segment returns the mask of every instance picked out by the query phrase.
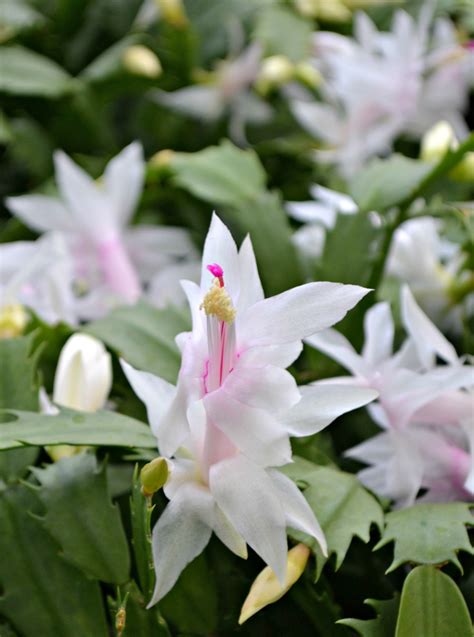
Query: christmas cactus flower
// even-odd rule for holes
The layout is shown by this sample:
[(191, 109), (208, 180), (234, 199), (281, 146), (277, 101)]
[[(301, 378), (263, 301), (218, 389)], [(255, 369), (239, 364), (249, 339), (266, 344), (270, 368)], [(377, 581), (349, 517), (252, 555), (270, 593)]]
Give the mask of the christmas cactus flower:
[(153, 548), (157, 582), (151, 603), (158, 601), (173, 585), (184, 566), (202, 551), (213, 532), (236, 554), (245, 557), (248, 543), (273, 570), (281, 583), (285, 581), (287, 558), (286, 526), (297, 528), (314, 537), (325, 552), (326, 546), (324, 536), (314, 515), (294, 483), (275, 468), (291, 461), (290, 435), (307, 435), (320, 430), (341, 414), (365, 404), (376, 397), (376, 392), (366, 388), (333, 386), (328, 393), (319, 386), (301, 392), (286, 368), (298, 357), (302, 347), (301, 339), (340, 320), (367, 292), (365, 288), (332, 283), (313, 283), (304, 285), (268, 299), (264, 299), (251, 242), (246, 238), (239, 252), (225, 225), (214, 215), (204, 248), (201, 286), (183, 281), (191, 308), (194, 329), (177, 337), (182, 353), (182, 365), (176, 387), (151, 374), (136, 370), (123, 361), (123, 368), (134, 390), (147, 407), (149, 420), (161, 453), (169, 459), (171, 473), (164, 490), (170, 502), (153, 531)]
[(154, 275), (168, 265), (193, 253), (190, 241), (185, 231), (177, 228), (140, 225), (128, 227), (142, 191), (145, 165), (140, 144), (135, 141), (109, 162), (101, 179), (96, 182), (64, 153), (58, 150), (54, 157), (57, 181), (60, 197), (56, 198), (43, 195), (30, 195), (8, 198), (6, 202), (11, 211), (28, 226), (39, 232), (56, 231), (63, 236), (74, 265), (75, 284), (81, 294), (76, 301), (79, 318), (90, 319), (102, 314), (114, 304), (136, 302), (143, 290), (143, 285), (152, 281)]

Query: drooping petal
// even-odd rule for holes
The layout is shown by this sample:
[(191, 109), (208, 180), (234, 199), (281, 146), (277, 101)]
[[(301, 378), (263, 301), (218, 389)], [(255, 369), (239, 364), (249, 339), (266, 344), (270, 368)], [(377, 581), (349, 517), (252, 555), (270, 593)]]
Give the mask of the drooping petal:
[(248, 346), (281, 344), (301, 340), (338, 322), (368, 293), (368, 289), (357, 286), (326, 282), (319, 282), (305, 284), (259, 302), (248, 309), (241, 318), (239, 322), (239, 342)]
[(103, 176), (106, 193), (113, 203), (113, 209), (119, 227), (123, 227), (130, 221), (139, 199), (143, 185), (145, 164), (143, 156), (143, 150), (140, 142), (133, 142), (125, 148), (109, 162)]
[(161, 422), (164, 416), (176, 394), (176, 387), (169, 383), (163, 379), (148, 372), (138, 370), (134, 368), (124, 360), (120, 359), (121, 366), (128, 380), (134, 391), (140, 399), (145, 405), (151, 429), (157, 438), (159, 435)]
[(275, 417), (263, 410), (250, 407), (236, 400), (221, 389), (205, 396), (204, 403), (209, 418), (217, 428), (223, 431), (239, 450), (254, 461), (264, 466), (278, 466), (288, 463), (291, 458), (291, 448), (286, 433)]
[(204, 293), (210, 288), (213, 283), (214, 277), (207, 269), (207, 265), (216, 263), (223, 269), (224, 273), (225, 286), (230, 296), (233, 300), (238, 299), (240, 288), (239, 256), (235, 242), (229, 230), (216, 214), (213, 214), (209, 230), (205, 241), (202, 260), (201, 283), (201, 288)]
[(238, 313), (242, 312), (255, 303), (261, 301), (264, 297), (263, 291), (259, 275), (252, 243), (248, 234), (244, 240), (239, 251), (240, 280), (240, 292), (237, 307)]
[(364, 320), (365, 343), (362, 351), (362, 355), (369, 367), (373, 367), (390, 358), (392, 353), (394, 334), (395, 330), (389, 303), (383, 303), (378, 303), (366, 312)]
[(6, 199), (6, 205), (13, 213), (17, 217), (26, 225), (32, 229), (40, 232), (44, 232), (53, 230), (58, 231), (67, 231), (72, 229), (73, 225), (70, 213), (64, 205), (59, 199), (42, 195), (26, 195), (17, 197), (10, 197)]
[(212, 531), (213, 511), (214, 501), (208, 490), (195, 484), (187, 483), (178, 490), (160, 517), (153, 530), (152, 537), (152, 548), (156, 579), (154, 593), (149, 603), (148, 608), (158, 602), (174, 585), (185, 566), (201, 553), (209, 541)]
[(377, 398), (378, 394), (375, 390), (365, 387), (323, 383), (315, 384), (306, 388), (299, 403), (280, 416), (281, 421), (292, 436), (305, 436), (317, 433), (343, 414), (363, 406)]
[(337, 214), (334, 208), (319, 202), (311, 201), (298, 202), (287, 202), (286, 207), (288, 214), (293, 218), (303, 223), (320, 223), (328, 228), (334, 227)]
[(327, 543), (324, 533), (311, 508), (301, 492), (291, 479), (276, 470), (270, 470), (269, 475), (272, 480), (285, 515), (287, 526), (299, 530), (312, 536), (319, 544), (324, 555), (327, 555)]
[(340, 333), (334, 329), (327, 329), (317, 334), (315, 334), (305, 339), (307, 344), (321, 351), (335, 360), (355, 375), (366, 375), (369, 371), (363, 359), (354, 349), (351, 343)]
[(284, 514), (272, 481), (265, 471), (243, 456), (239, 455), (234, 458), (226, 460), (213, 466), (210, 471), (210, 490), (217, 503), (235, 528), (245, 540), (268, 565), (273, 569), (282, 585), (286, 574), (287, 545)]
[(246, 543), (242, 537), (235, 529), (228, 518), (224, 513), (220, 507), (216, 504), (215, 506), (214, 515), (213, 529), (218, 538), (224, 543), (226, 547), (238, 556), (247, 560), (248, 554)]
[(401, 297), (402, 303), (402, 317), (406, 330), (413, 339), (417, 348), (420, 358), (427, 369), (432, 367), (435, 359), (435, 355), (438, 355), (448, 363), (455, 365), (459, 364), (459, 360), (455, 348), (444, 336), (420, 308), (416, 302), (408, 286), (404, 285), (402, 289)]
[(288, 372), (272, 365), (268, 365), (261, 367), (247, 367), (238, 363), (234, 370), (227, 377), (224, 384), (224, 390), (235, 399), (247, 405), (272, 412), (289, 408), (300, 400), (300, 395), (294, 377)]

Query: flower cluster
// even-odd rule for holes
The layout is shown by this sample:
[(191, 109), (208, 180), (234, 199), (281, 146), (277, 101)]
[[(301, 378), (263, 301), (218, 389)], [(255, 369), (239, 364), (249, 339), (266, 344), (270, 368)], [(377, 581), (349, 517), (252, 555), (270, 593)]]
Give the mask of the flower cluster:
[(300, 355), (303, 339), (339, 321), (368, 291), (362, 287), (332, 283), (309, 283), (264, 300), (251, 242), (247, 236), (239, 252), (225, 225), (214, 215), (204, 248), (201, 286), (185, 280), (182, 284), (188, 298), (193, 318), (193, 332), (178, 335), (177, 342), (182, 352), (182, 365), (176, 387), (153, 375), (136, 370), (123, 361), (123, 368), (136, 393), (146, 405), (151, 426), (156, 436), (160, 453), (169, 459), (171, 473), (164, 490), (170, 502), (153, 530), (153, 550), (157, 580), (152, 605), (170, 590), (184, 566), (202, 551), (214, 532), (231, 551), (242, 557), (247, 555), (247, 544), (257, 552), (283, 583), (286, 575), (287, 555), (286, 526), (299, 529), (314, 537), (326, 552), (325, 538), (313, 513), (295, 484), (275, 468), (291, 462), (290, 436), (306, 436), (321, 430), (339, 415), (373, 400), (377, 393), (372, 389), (334, 385), (329, 392), (319, 385), (301, 390), (286, 368)]

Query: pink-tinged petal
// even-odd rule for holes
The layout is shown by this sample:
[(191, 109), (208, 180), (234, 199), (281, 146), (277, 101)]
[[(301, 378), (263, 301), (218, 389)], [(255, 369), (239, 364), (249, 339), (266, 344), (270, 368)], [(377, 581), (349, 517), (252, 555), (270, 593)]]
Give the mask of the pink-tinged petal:
[(390, 358), (392, 354), (394, 334), (394, 326), (390, 306), (387, 302), (379, 303), (366, 312), (364, 320), (365, 343), (362, 352), (362, 356), (369, 367), (375, 367), (384, 361)]
[(56, 180), (62, 197), (72, 214), (76, 228), (85, 232), (94, 240), (99, 239), (103, 240), (114, 234), (118, 229), (117, 223), (113, 216), (111, 204), (103, 190), (95, 183), (93, 179), (76, 164), (62, 151), (55, 151), (54, 158), (56, 173)]
[(472, 412), (470, 417), (469, 417), (461, 423), (468, 437), (469, 455), (470, 453), (468, 474), (464, 483), (464, 487), (470, 494), (474, 496), (474, 420)]
[(153, 530), (152, 537), (152, 547), (156, 581), (153, 596), (149, 603), (148, 608), (155, 604), (173, 587), (182, 571), (191, 561), (201, 553), (210, 540), (212, 529), (214, 501), (208, 490), (197, 485), (188, 483), (182, 486), (176, 493), (160, 517)]
[(328, 384), (323, 382), (302, 389), (302, 397), (299, 403), (279, 417), (291, 436), (305, 436), (314, 434), (319, 432), (341, 415), (365, 405), (377, 398), (378, 393), (370, 388), (346, 385)]
[(224, 390), (236, 400), (252, 407), (263, 409), (273, 412), (283, 409), (287, 409), (296, 404), (301, 397), (294, 378), (290, 373), (278, 367), (267, 365), (263, 367), (246, 367), (239, 361), (235, 368), (226, 379), (224, 385)]
[(148, 372), (141, 371), (134, 368), (124, 360), (120, 359), (121, 366), (130, 384), (137, 395), (144, 404), (147, 410), (148, 419), (151, 428), (155, 436), (159, 437), (160, 428), (163, 418), (176, 394), (176, 387), (169, 383), (163, 379)]
[(133, 142), (125, 148), (108, 163), (103, 176), (105, 191), (113, 203), (114, 211), (118, 227), (123, 227), (127, 225), (132, 217), (142, 191), (143, 186), (145, 165), (142, 146), (139, 142)]
[(266, 411), (250, 407), (237, 401), (221, 388), (205, 396), (204, 403), (208, 417), (235, 445), (239, 450), (255, 462), (265, 466), (280, 466), (291, 461), (291, 449), (288, 437), (282, 427), (276, 419)]
[(255, 346), (240, 353), (239, 358), (240, 363), (245, 366), (258, 366), (271, 365), (283, 368), (285, 369), (294, 363), (300, 355), (303, 347), (301, 340), (276, 346)]
[(276, 470), (270, 470), (269, 475), (272, 480), (285, 515), (286, 523), (287, 526), (301, 531), (310, 535), (318, 542), (324, 555), (327, 555), (327, 542), (323, 531), (312, 510), (303, 495), (291, 479)]
[(305, 284), (259, 302), (248, 309), (244, 314), (239, 322), (238, 338), (241, 343), (248, 347), (255, 345), (277, 345), (301, 340), (334, 324), (341, 320), (370, 290), (357, 286), (326, 282)]
[(402, 289), (401, 299), (402, 301), (402, 318), (407, 331), (413, 339), (417, 348), (420, 358), (425, 367), (430, 369), (434, 364), (436, 354), (449, 363), (455, 365), (459, 365), (459, 360), (455, 348), (444, 336), (420, 308), (416, 302), (408, 286), (404, 285)]
[(264, 295), (259, 275), (252, 243), (248, 234), (242, 244), (238, 255), (240, 270), (240, 292), (237, 304), (237, 312), (242, 312), (252, 305), (262, 300)]
[(217, 264), (223, 269), (225, 286), (230, 296), (234, 301), (238, 299), (240, 288), (240, 279), (239, 258), (237, 248), (234, 240), (229, 230), (214, 212), (205, 242), (202, 259), (201, 286), (203, 293), (206, 293), (213, 283), (214, 277), (207, 267), (210, 264)]
[(105, 281), (109, 288), (125, 302), (131, 304), (135, 303), (140, 296), (142, 291), (138, 275), (132, 263), (129, 255), (122, 241), (119, 237), (113, 237), (99, 242), (97, 247), (98, 259)]
[(43, 232), (54, 230), (57, 231), (68, 231), (72, 229), (73, 225), (70, 212), (59, 199), (42, 195), (26, 195), (17, 197), (10, 197), (6, 199), (6, 205), (13, 213), (18, 218), (27, 226), (36, 231)]
[(285, 516), (272, 480), (265, 471), (243, 456), (239, 455), (213, 466), (210, 472), (210, 490), (216, 501), (231, 523), (248, 544), (275, 572), (279, 580), (283, 583), (286, 574), (287, 546), (285, 523)]
[(445, 392), (416, 411), (413, 417), (413, 421), (421, 423), (445, 425), (459, 425), (463, 420), (467, 421), (474, 416), (473, 397), (466, 392), (458, 391), (456, 392)]
[(346, 368), (355, 376), (362, 375), (368, 375), (370, 372), (361, 356), (357, 353), (348, 339), (334, 329), (328, 329), (304, 339), (306, 343), (322, 352), (336, 361)]

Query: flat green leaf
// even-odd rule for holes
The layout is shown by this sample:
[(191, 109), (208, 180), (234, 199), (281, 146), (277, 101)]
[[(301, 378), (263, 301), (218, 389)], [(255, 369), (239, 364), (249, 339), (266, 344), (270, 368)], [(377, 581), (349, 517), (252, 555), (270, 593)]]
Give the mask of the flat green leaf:
[(123, 55), (128, 47), (132, 45), (139, 44), (143, 39), (137, 35), (129, 35), (117, 42), (103, 52), (84, 69), (81, 73), (81, 77), (89, 81), (96, 82), (100, 82), (109, 78), (123, 69), (122, 62)]
[(133, 366), (139, 369), (153, 373), (171, 382), (175, 383), (180, 365), (180, 353), (173, 339), (177, 334), (190, 328), (190, 324), (184, 314), (176, 309), (170, 308), (159, 310), (144, 302), (131, 307), (121, 307), (111, 312), (104, 318), (89, 324), (83, 331), (97, 337), (102, 340), (120, 356)]
[(123, 415), (108, 411), (101, 411), (94, 413), (85, 413), (62, 409), (58, 415), (52, 416), (23, 411), (9, 410), (7, 413), (17, 417), (15, 421), (0, 424), (0, 450), (16, 448), (24, 446), (40, 446), (66, 444), (77, 445), (156, 448), (156, 440), (148, 426), (141, 422)]
[(473, 629), (466, 604), (460, 591), (452, 579), (434, 567), (428, 566), (420, 566), (411, 571), (405, 581), (402, 592), (395, 637), (412, 637), (416, 636), (425, 637), (472, 637)]
[[(36, 375), (36, 356), (31, 354), (33, 337), (29, 336), (20, 338), (0, 340), (0, 359), (1, 363), (0, 394), (0, 409), (13, 408), (17, 409), (34, 410), (38, 409), (38, 385)], [(34, 463), (38, 454), (38, 449), (15, 449), (0, 455), (0, 480), (7, 482), (15, 480), (22, 477), (29, 466)], [(0, 423), (5, 419), (0, 412)]]
[[(148, 600), (144, 597), (134, 581), (120, 588), (121, 598), (123, 599), (128, 594), (125, 606), (125, 624), (122, 637), (171, 637), (171, 634), (164, 619), (161, 614), (157, 605), (147, 610), (146, 607)], [(116, 601), (112, 607), (112, 611), (115, 615), (118, 609), (118, 605)]]
[(255, 29), (255, 39), (263, 44), (266, 55), (284, 55), (292, 61), (298, 62), (309, 57), (311, 46), (311, 37), (313, 30), (313, 26), (311, 22), (283, 7), (269, 7), (259, 12), (259, 17)]
[(87, 575), (105, 582), (122, 583), (129, 579), (130, 559), (127, 541), (118, 508), (111, 503), (108, 490), (104, 463), (100, 468), (93, 453), (81, 453), (69, 458), (64, 458), (42, 469), (34, 468), (33, 472), (40, 485), (37, 494), (45, 509), (41, 521), (44, 527), (59, 544), (65, 559), (81, 569)]
[[(286, 214), (277, 195), (273, 193), (264, 192), (252, 201), (226, 211), (224, 217), (231, 222), (231, 227), (236, 227), (244, 234), (249, 233), (252, 240), (260, 275), (267, 294), (276, 294), (303, 283), (303, 279), (295, 247), (292, 241), (292, 231)], [(277, 264), (275, 260), (277, 254)]]
[(55, 62), (39, 54), (20, 46), (5, 46), (0, 49), (0, 91), (16, 95), (38, 96), (52, 98), (57, 98), (71, 91), (74, 85), (74, 79)]
[(386, 572), (391, 572), (404, 563), (411, 562), (422, 564), (441, 564), (447, 561), (454, 562), (462, 572), (462, 566), (456, 553), (462, 550), (474, 555), (474, 549), (470, 541), (466, 527), (474, 525), (474, 517), (470, 510), (471, 505), (458, 502), (440, 504), (419, 504), (409, 508), (391, 512), (386, 515), (386, 526), (381, 539), (375, 548), (376, 550), (393, 541), (395, 545), (394, 550), (394, 560)]
[(350, 193), (362, 211), (375, 210), (380, 212), (406, 199), (418, 188), (425, 178), (432, 170), (432, 166), (419, 160), (411, 159), (398, 154), (393, 154), (387, 159), (375, 159), (368, 163), (366, 167), (355, 176), (351, 184)]
[[(320, 523), (325, 534), (328, 545), (328, 555), (336, 554), (336, 570), (341, 566), (354, 536), (358, 537), (365, 542), (369, 542), (372, 523), (381, 529), (383, 524), (383, 512), (377, 500), (363, 488), (355, 476), (330, 467), (321, 467), (299, 457), (294, 457), (295, 463), (284, 467), (284, 473), (293, 480), (303, 491), (305, 497)], [(290, 535), (299, 541), (303, 541), (311, 547), (317, 558), (317, 569), (316, 575), (318, 579), (326, 561), (316, 541), (303, 533), (292, 530)]]
[(0, 38), (4, 40), (23, 30), (29, 29), (33, 27), (41, 25), (44, 21), (44, 17), (28, 3), (23, 0), (0, 0)]
[(175, 153), (171, 161), (171, 165), (176, 183), (196, 196), (214, 205), (226, 205), (233, 206), (246, 205), (252, 199), (258, 196), (265, 187), (266, 175), (255, 152), (251, 150), (241, 150), (228, 141), (224, 141), (218, 146), (209, 147), (196, 153)]
[(160, 603), (160, 609), (167, 622), (177, 629), (179, 634), (204, 635), (215, 634), (217, 627), (217, 610), (218, 602), (216, 581), (211, 574), (205, 554), (201, 555), (191, 562), (182, 573), (174, 587), (163, 599)]
[(28, 513), (37, 508), (37, 498), (25, 487), (19, 486), (0, 492), (0, 517), (1, 521), (0, 546), (0, 585), (2, 592), (0, 596), (0, 614), (6, 617), (17, 631), (24, 637), (77, 637), (83, 635), (89, 637), (105, 637), (109, 634), (107, 630), (99, 585), (85, 576), (61, 557), (58, 545), (42, 527), (39, 521)]
[(354, 629), (357, 633), (363, 637), (393, 637), (395, 631), (400, 601), (398, 597), (391, 600), (375, 600), (369, 599), (364, 602), (376, 611), (376, 618), (368, 620), (348, 619), (339, 620), (337, 623)]

